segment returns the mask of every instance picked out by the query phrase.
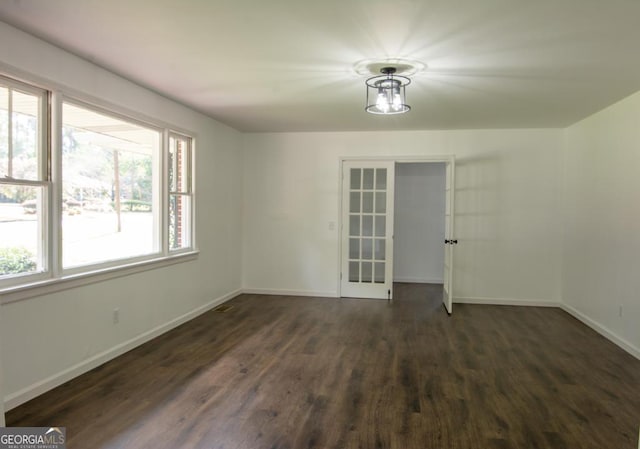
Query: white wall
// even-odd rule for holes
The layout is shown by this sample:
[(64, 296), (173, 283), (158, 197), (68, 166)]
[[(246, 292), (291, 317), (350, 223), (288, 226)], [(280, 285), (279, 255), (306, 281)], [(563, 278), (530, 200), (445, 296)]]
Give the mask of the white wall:
[(446, 168), (444, 163), (401, 163), (396, 165), (395, 176), (394, 229), (394, 282), (443, 283), (445, 223), (445, 184)]
[(458, 301), (490, 301), (495, 303), (546, 304), (559, 302), (560, 280), (559, 183), (562, 130), (480, 130), (476, 131), (436, 131), (249, 134), (243, 136), (244, 157), (243, 286), (252, 291), (280, 293), (285, 292), (333, 296), (337, 295), (339, 264), (338, 243), (339, 229), (330, 229), (329, 222), (339, 222), (339, 157), (367, 156), (438, 155), (455, 154), (457, 158), (456, 189), (456, 236), (460, 242), (455, 249), (454, 294)]
[(640, 204), (638, 197), (640, 190), (640, 92), (568, 128), (564, 153), (564, 248), (562, 294), (563, 300), (569, 309), (640, 358), (640, 215)]
[[(113, 356), (211, 305), (213, 301), (226, 297), (241, 288), (241, 215), (242, 163), (240, 134), (236, 131), (35, 38), (0, 22), (0, 42), (12, 44), (0, 46), (0, 70), (16, 76), (24, 76), (71, 91), (78, 92), (196, 133), (196, 195), (198, 243), (200, 254), (197, 260), (3, 305), (1, 335), (3, 358), (4, 395), (9, 408)], [(111, 313), (117, 306), (121, 316), (119, 325), (111, 324)]]

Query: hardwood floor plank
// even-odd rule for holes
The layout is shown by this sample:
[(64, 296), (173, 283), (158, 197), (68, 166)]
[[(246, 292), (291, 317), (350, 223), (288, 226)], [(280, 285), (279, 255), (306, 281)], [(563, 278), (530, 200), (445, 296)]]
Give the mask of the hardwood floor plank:
[(441, 286), (396, 284), (393, 301), (242, 295), (233, 300), (227, 313), (207, 313), (7, 413), (8, 426), (67, 426), (68, 448), (267, 449), (350, 448), (359, 449), (466, 449), (471, 448), (636, 449), (640, 414), (640, 362), (559, 309), (509, 306), (458, 305), (450, 318), (441, 306)]

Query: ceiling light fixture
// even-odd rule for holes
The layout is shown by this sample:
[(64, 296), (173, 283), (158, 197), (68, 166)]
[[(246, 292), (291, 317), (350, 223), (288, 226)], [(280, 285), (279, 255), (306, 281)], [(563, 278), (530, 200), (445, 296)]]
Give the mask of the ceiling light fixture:
[(370, 113), (386, 115), (395, 114), (407, 113), (412, 108), (406, 102), (406, 94), (405, 87), (412, 82), (407, 76), (395, 75), (397, 71), (396, 67), (390, 66), (380, 68), (381, 75), (375, 76), (366, 80), (367, 97), (367, 101), (365, 110)]

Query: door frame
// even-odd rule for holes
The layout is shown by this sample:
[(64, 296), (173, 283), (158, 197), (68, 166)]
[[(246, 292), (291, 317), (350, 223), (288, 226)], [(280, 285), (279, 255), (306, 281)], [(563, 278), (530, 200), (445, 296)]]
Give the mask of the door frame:
[[(339, 193), (338, 210), (338, 234), (337, 269), (336, 278), (338, 298), (342, 297), (341, 285), (342, 263), (342, 253), (343, 247), (342, 230), (345, 225), (342, 214), (343, 208), (343, 195), (344, 161), (359, 161), (363, 162), (370, 161), (390, 161), (394, 162), (394, 166), (399, 163), (455, 163), (455, 154), (447, 155), (412, 155), (392, 156), (388, 155), (378, 156), (369, 155), (365, 156), (344, 156), (339, 158), (339, 166), (338, 189)], [(452, 184), (451, 189), (452, 196), (455, 191)], [(455, 174), (451, 179), (455, 181)], [(452, 216), (454, 211), (451, 211)], [(453, 265), (451, 269), (453, 272)]]

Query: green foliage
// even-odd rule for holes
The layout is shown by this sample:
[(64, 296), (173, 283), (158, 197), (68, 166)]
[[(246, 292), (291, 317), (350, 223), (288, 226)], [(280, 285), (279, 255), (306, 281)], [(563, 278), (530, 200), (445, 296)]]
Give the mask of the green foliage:
[[(69, 127), (63, 127), (63, 162), (65, 177), (63, 188), (66, 196), (81, 201), (87, 198), (95, 200), (113, 200), (116, 190), (120, 190), (120, 196), (128, 200), (153, 201), (153, 157), (149, 154), (144, 154), (142, 149), (135, 150), (118, 149), (124, 145), (122, 140), (97, 134), (90, 131)], [(115, 157), (116, 153), (118, 157), (117, 175)], [(119, 186), (115, 186), (116, 176), (119, 181)], [(132, 146), (129, 142), (124, 146)]]
[[(131, 212), (152, 212), (152, 204), (151, 202), (136, 200), (121, 200), (121, 207), (123, 210), (127, 210)], [(116, 204), (112, 203), (114, 209)]]
[(37, 189), (29, 186), (12, 185), (8, 185), (0, 185), (0, 202), (5, 203), (22, 203), (31, 200), (35, 200), (37, 196)]
[(0, 248), (0, 275), (15, 274), (30, 272), (35, 270), (37, 266), (35, 261), (35, 257), (31, 252), (24, 248), (18, 247), (14, 247), (10, 248)]
[(152, 158), (148, 156), (125, 152), (120, 152), (120, 173), (121, 191), (124, 196), (131, 200), (152, 201)]

